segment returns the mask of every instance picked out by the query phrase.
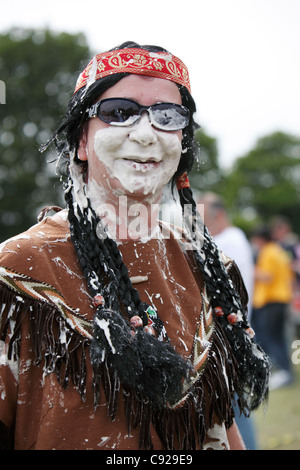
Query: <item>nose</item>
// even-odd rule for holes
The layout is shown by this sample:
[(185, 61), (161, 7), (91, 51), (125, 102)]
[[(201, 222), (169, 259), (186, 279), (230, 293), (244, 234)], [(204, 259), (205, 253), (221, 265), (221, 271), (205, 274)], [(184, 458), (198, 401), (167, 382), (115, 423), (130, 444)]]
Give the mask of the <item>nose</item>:
[(152, 145), (157, 142), (157, 136), (153, 127), (150, 122), (150, 118), (147, 112), (144, 112), (139, 120), (132, 128), (129, 133), (129, 140), (137, 142), (144, 146)]

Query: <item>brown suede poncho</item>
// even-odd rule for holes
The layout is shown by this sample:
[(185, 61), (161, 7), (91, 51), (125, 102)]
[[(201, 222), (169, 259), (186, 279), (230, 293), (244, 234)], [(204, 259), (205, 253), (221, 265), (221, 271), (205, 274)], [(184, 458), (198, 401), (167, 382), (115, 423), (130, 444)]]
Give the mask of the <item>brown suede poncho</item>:
[(233, 356), (222, 332), (213, 319), (202, 281), (194, 266), (191, 253), (182, 251), (179, 240), (172, 236), (165, 239), (153, 239), (145, 243), (141, 241), (126, 241), (119, 247), (131, 276), (141, 281), (135, 285), (142, 299), (156, 308), (174, 347), (184, 358), (191, 360), (196, 371), (195, 382), (180, 404), (172, 409), (152, 410), (149, 404), (141, 402), (132, 390), (124, 390), (108, 369), (104, 371), (101, 380), (100, 404), (94, 408), (93, 375), (89, 357), (89, 345), (92, 335), (94, 307), (76, 257), (68, 230), (48, 217), (26, 232), (3, 243), (0, 247), (1, 366), (0, 371), (0, 432), (2, 448), (46, 450), (59, 449), (71, 450), (88, 449), (137, 449), (141, 448), (170, 449), (228, 449), (226, 428), (232, 424), (231, 398), (234, 392), (235, 373)]

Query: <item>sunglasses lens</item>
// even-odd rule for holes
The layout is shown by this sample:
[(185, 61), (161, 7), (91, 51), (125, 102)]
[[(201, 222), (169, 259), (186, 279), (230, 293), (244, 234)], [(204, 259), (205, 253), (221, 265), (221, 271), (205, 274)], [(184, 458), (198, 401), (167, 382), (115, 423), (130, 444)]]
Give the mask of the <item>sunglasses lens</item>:
[(129, 100), (116, 98), (118, 99), (109, 99), (101, 101), (97, 113), (98, 117), (107, 124), (123, 126), (128, 126), (134, 123), (139, 117), (138, 113), (139, 109), (138, 105), (134, 102)]
[(152, 125), (159, 129), (167, 131), (175, 131), (183, 129), (189, 124), (189, 112), (188, 108), (177, 104), (169, 103), (159, 103), (149, 107), (140, 106), (137, 102), (123, 98), (109, 98), (98, 102), (90, 110), (90, 117), (96, 114), (105, 123), (115, 126), (129, 126), (138, 121), (143, 111), (148, 111), (151, 117), (151, 121)]
[(160, 103), (152, 106), (152, 116), (153, 124), (157, 127), (164, 130), (171, 131), (180, 130), (184, 128), (188, 125), (189, 121), (189, 110), (182, 106), (170, 103)]

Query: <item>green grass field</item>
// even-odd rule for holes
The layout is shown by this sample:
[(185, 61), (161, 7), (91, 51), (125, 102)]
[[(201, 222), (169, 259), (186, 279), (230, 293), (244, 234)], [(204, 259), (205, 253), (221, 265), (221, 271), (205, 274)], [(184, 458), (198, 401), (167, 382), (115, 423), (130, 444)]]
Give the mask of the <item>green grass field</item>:
[(276, 390), (270, 391), (268, 404), (265, 409), (261, 408), (254, 415), (254, 422), (256, 429), (257, 444), (260, 450), (300, 450), (300, 365), (294, 366), (295, 374), (295, 382), (291, 385)]

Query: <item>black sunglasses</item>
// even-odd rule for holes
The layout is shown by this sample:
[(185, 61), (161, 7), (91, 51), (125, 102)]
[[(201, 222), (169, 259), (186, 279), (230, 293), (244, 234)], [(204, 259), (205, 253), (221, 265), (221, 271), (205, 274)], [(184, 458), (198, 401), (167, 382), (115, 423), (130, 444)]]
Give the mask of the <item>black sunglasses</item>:
[(101, 100), (89, 108), (87, 110), (87, 118), (96, 117), (108, 124), (114, 126), (129, 126), (134, 124), (140, 119), (143, 112), (147, 111), (152, 125), (157, 128), (166, 131), (175, 131), (183, 129), (189, 124), (190, 114), (189, 109), (182, 105), (171, 103), (158, 103), (151, 106), (143, 106), (130, 99), (122, 98), (110, 98)]

